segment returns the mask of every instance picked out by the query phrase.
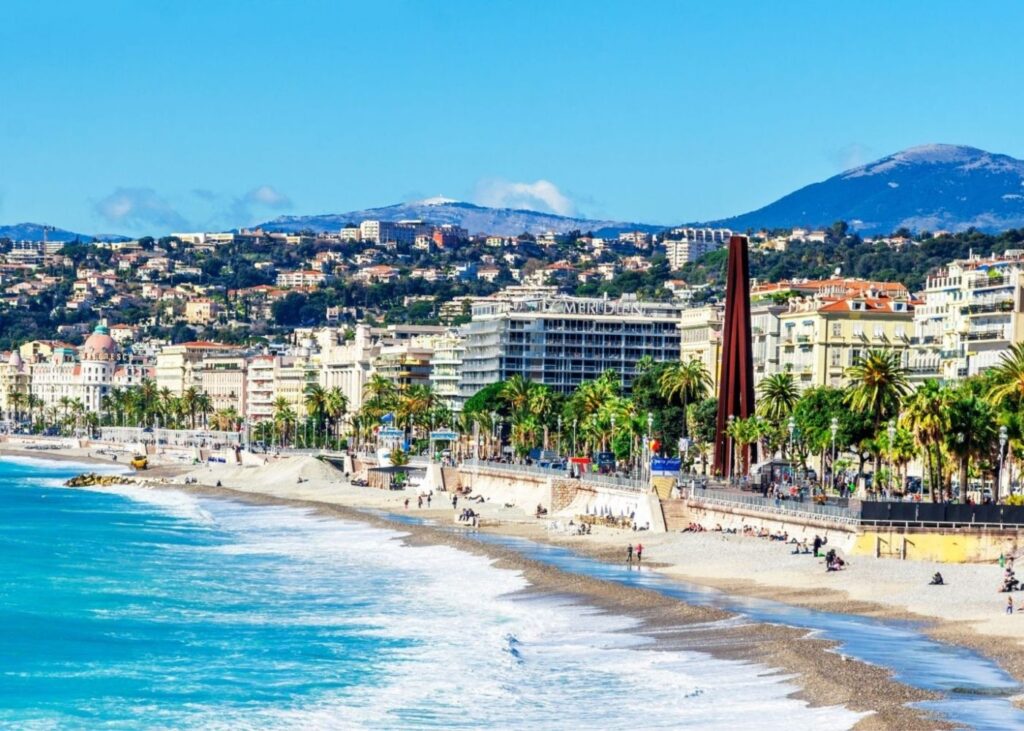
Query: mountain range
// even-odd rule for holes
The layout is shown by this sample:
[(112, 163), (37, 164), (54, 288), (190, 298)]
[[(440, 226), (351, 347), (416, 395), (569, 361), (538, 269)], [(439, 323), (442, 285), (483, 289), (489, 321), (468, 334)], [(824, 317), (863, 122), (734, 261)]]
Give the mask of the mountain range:
[(504, 208), (491, 208), (445, 198), (440, 197), (344, 213), (306, 216), (282, 216), (260, 225), (264, 230), (290, 232), (305, 230), (324, 231), (336, 231), (348, 224), (368, 220), (398, 221), (403, 220), (423, 220), (436, 225), (449, 224), (460, 225), (472, 234), (479, 233), (513, 236), (523, 233), (539, 234), (549, 231), (564, 233), (572, 230), (591, 231), (600, 236), (614, 236), (621, 232), (639, 230), (653, 233), (664, 230), (665, 226), (632, 222), (578, 218), (531, 210)]
[[(699, 223), (741, 231), (766, 228), (823, 227), (842, 219), (861, 234), (889, 233), (899, 229), (960, 231), (971, 227), (991, 232), (1024, 226), (1024, 161), (971, 147), (942, 144), (928, 144), (904, 150), (799, 189), (757, 210), (728, 218)], [(336, 214), (282, 216), (260, 225), (264, 230), (290, 232), (303, 230), (337, 231), (347, 224), (368, 220), (423, 220), (433, 224), (456, 224), (471, 232), (510, 236), (522, 233), (589, 231), (601, 236), (614, 236), (621, 232), (637, 230), (657, 233), (667, 227), (648, 223), (588, 219), (531, 210), (486, 207), (441, 197)], [(0, 226), (0, 238), (39, 240), (44, 236), (42, 224), (25, 223), (12, 226)], [(81, 234), (53, 227), (46, 232), (51, 241), (90, 240), (122, 237)]]
[(14, 241), (42, 241), (45, 235), (46, 240), (56, 242), (69, 242), (77, 239), (85, 243), (97, 240), (115, 240), (125, 238), (120, 236), (110, 235), (101, 235), (91, 236), (43, 224), (31, 223), (26, 222), (12, 225), (0, 225), (0, 239), (8, 238)]
[(797, 190), (768, 205), (748, 213), (707, 223), (740, 231), (759, 228), (822, 227), (842, 219), (859, 232), (868, 234), (891, 233), (903, 227), (918, 231), (960, 231), (971, 227), (991, 232), (1024, 226), (1024, 161), (971, 147), (942, 144), (931, 144), (910, 148)]

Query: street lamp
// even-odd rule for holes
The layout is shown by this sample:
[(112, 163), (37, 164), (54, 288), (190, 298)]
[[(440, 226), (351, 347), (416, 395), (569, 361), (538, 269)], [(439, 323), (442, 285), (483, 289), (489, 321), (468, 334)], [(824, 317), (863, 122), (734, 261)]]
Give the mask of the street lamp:
[(999, 456), (999, 471), (997, 480), (993, 494), (993, 500), (998, 505), (1000, 483), (1002, 482), (1005, 454), (1006, 447), (1008, 440), (1008, 431), (1006, 425), (1000, 427), (999, 432), (999, 443), (1000, 447)]
[(791, 416), (788, 421), (788, 426), (790, 446), (791, 478), (795, 483), (795, 437), (796, 423), (794, 417)]
[(561, 444), (562, 422), (562, 416), (558, 414), (557, 423), (557, 450), (560, 458), (561, 456)]
[(574, 418), (573, 423), (573, 440), (572, 444), (573, 448), (573, 456), (576, 456), (577, 452), (577, 419)]
[(613, 456), (613, 465), (618, 461), (615, 458), (615, 450), (614, 446), (615, 432), (615, 425), (616, 419), (614, 413), (612, 413), (610, 419), (610, 450)]
[(836, 438), (839, 426), (837, 417), (832, 417), (830, 425), (832, 453), (831, 468), (831, 486), (834, 492), (835, 491), (836, 483), (836, 477), (835, 473), (836, 469)]
[(651, 461), (653, 457), (653, 450), (652, 446), (653, 434), (653, 412), (647, 412), (647, 432), (645, 446), (645, 460), (643, 473), (647, 475), (648, 482), (650, 478)]
[(890, 495), (893, 487), (893, 473), (895, 470), (895, 456), (894, 445), (896, 433), (895, 419), (889, 421), (887, 430), (889, 453), (889, 465), (890, 469), (889, 478), (889, 489)]
[(727, 453), (728, 457), (727, 461), (728, 475), (730, 484), (732, 484), (734, 476), (734, 432), (733, 425), (735, 421), (735, 414), (729, 414), (727, 418), (727, 435), (728, 439), (727, 446)]

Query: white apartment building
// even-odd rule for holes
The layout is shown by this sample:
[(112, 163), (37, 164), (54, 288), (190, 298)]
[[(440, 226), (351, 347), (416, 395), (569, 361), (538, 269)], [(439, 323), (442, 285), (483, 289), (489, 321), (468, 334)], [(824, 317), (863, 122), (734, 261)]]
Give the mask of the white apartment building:
[(595, 379), (607, 370), (615, 371), (627, 392), (636, 373), (636, 363), (645, 356), (657, 361), (676, 361), (681, 356), (678, 323), (682, 307), (678, 303), (644, 302), (628, 295), (619, 300), (542, 295), (512, 299), (498, 299), (473, 305), (472, 321), (467, 325), (460, 394), (467, 399), (486, 385), (517, 375), (548, 386), (561, 393), (570, 393), (584, 381)]
[(348, 401), (348, 413), (355, 413), (361, 408), (363, 399), (363, 390), (373, 372), (373, 361), (380, 351), (380, 341), (372, 336), (370, 325), (360, 324), (355, 327), (354, 337), (346, 341), (344, 331), (334, 328), (323, 328), (316, 331), (315, 336), (320, 352), (320, 384), (326, 389), (339, 388)]
[(284, 288), (316, 287), (327, 281), (328, 275), (322, 271), (311, 269), (304, 270), (293, 270), (283, 271), (278, 274), (276, 278), (276, 286)]
[(238, 347), (209, 341), (192, 341), (162, 348), (156, 357), (156, 366), (155, 371), (157, 387), (161, 390), (166, 388), (172, 395), (179, 396), (190, 387), (200, 388), (201, 382), (199, 373), (206, 358), (238, 356), (242, 350)]
[(242, 353), (232, 355), (208, 355), (193, 367), (193, 377), (196, 387), (210, 397), (214, 411), (233, 409), (238, 414), (243, 416), (246, 412), (247, 373), (247, 359)]
[(246, 383), (246, 418), (250, 425), (265, 421), (274, 421), (277, 400), (283, 398), (299, 420), (304, 419), (307, 414), (305, 403), (306, 388), (318, 382), (318, 367), (311, 361), (309, 352), (301, 348), (294, 355), (278, 355), (266, 354), (253, 357), (249, 360)]
[(717, 249), (721, 248), (722, 244), (713, 240), (692, 240), (684, 238), (681, 239), (666, 239), (664, 243), (666, 250), (666, 256), (671, 270), (680, 270), (688, 263), (696, 261), (706, 254)]
[(390, 242), (399, 244), (412, 245), (418, 232), (418, 226), (375, 220), (368, 220), (360, 223), (359, 229), (360, 233), (360, 240), (372, 242), (378, 246)]
[(430, 361), (430, 384), (436, 394), (454, 415), (462, 411), (465, 399), (459, 388), (463, 360), (466, 348), (464, 339), (455, 332), (435, 339), (433, 345), (433, 351)]
[(916, 309), (914, 321), (914, 346), (910, 367), (916, 380), (935, 378), (948, 381), (980, 373), (998, 364), (1012, 343), (1024, 341), (1024, 250), (1008, 250), (1003, 255), (984, 258), (979, 256), (953, 262), (927, 279), (923, 304)]
[(703, 364), (712, 380), (712, 392), (717, 392), (720, 373), (724, 308), (721, 304), (711, 304), (683, 310), (679, 319), (678, 326), (680, 333), (680, 359), (685, 362), (697, 360)]

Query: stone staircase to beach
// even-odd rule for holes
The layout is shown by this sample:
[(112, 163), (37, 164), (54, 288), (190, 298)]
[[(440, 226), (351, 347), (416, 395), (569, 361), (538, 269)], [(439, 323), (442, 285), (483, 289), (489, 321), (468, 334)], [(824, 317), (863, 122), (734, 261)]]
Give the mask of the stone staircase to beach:
[(677, 532), (687, 527), (692, 520), (692, 516), (685, 499), (662, 499), (660, 502), (667, 532)]

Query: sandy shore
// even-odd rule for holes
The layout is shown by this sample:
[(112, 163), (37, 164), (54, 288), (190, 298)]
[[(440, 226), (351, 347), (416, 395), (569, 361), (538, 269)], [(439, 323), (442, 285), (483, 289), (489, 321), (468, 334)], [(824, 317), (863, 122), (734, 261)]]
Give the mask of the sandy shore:
[[(659, 594), (567, 573), (449, 530), (455, 519), (449, 496), (440, 493), (430, 505), (418, 508), (415, 493), (381, 491), (349, 485), (334, 468), (308, 457), (275, 461), (261, 468), (157, 466), (139, 476), (178, 489), (254, 503), (301, 506), (341, 517), (375, 523), (410, 534), (406, 540), (447, 543), (475, 553), (486, 553), (502, 565), (521, 570), (536, 590), (573, 594), (592, 604), (641, 619), (662, 647), (682, 647), (724, 657), (753, 661), (792, 676), (803, 698), (816, 705), (844, 705), (854, 710), (873, 712), (858, 724), (858, 728), (942, 728), (942, 723), (905, 704), (929, 698), (927, 694), (893, 681), (884, 670), (826, 652), (830, 643), (807, 638), (804, 631), (771, 625), (747, 624), (724, 631), (717, 625), (713, 637), (699, 625), (729, 616), (714, 609), (690, 606)], [(974, 648), (999, 661), (1019, 681), (1024, 679), (1024, 653), (1015, 616), (1001, 616), (1003, 595), (993, 593), (999, 567), (941, 565), (948, 587), (926, 587), (932, 565), (859, 558), (847, 573), (827, 574), (812, 557), (789, 555), (791, 548), (773, 541), (718, 534), (639, 534), (600, 526), (589, 536), (573, 536), (547, 529), (548, 522), (537, 520), (517, 508), (489, 502), (470, 505), (482, 516), (481, 530), (551, 542), (606, 560), (620, 561), (626, 543), (640, 538), (645, 546), (645, 563), (669, 576), (718, 588), (730, 593), (757, 596), (827, 611), (926, 621), (925, 631), (938, 639)], [(368, 514), (365, 510), (412, 514), (437, 522), (440, 527), (411, 525)], [(960, 602), (964, 588), (986, 595), (982, 599)], [(49, 452), (19, 452), (24, 455), (48, 460), (57, 456)], [(89, 455), (63, 453), (61, 457), (88, 462)], [(182, 485), (186, 475), (199, 484)]]

